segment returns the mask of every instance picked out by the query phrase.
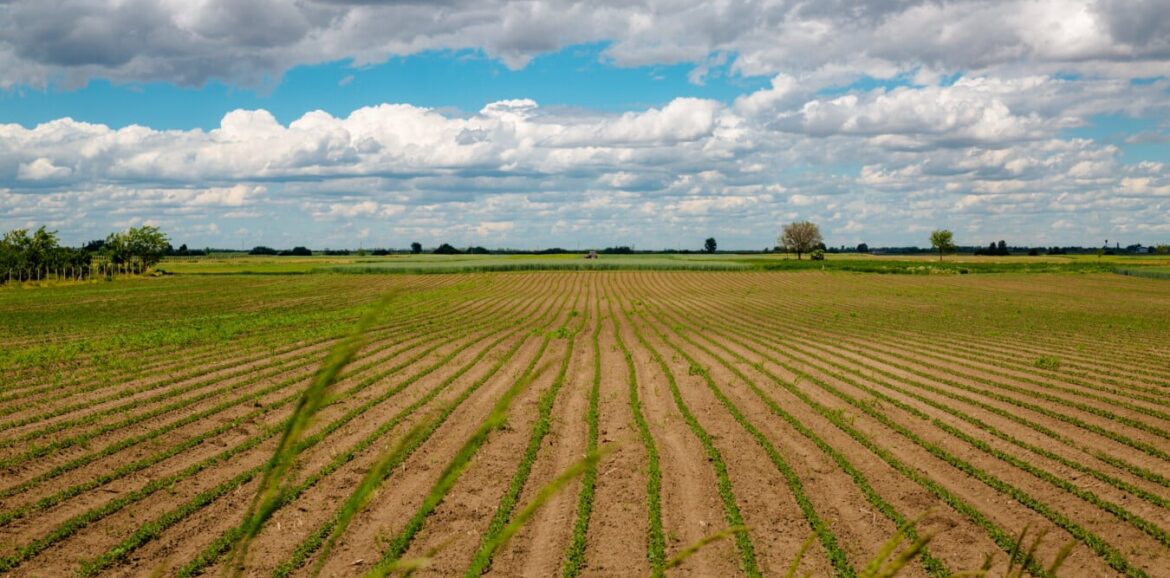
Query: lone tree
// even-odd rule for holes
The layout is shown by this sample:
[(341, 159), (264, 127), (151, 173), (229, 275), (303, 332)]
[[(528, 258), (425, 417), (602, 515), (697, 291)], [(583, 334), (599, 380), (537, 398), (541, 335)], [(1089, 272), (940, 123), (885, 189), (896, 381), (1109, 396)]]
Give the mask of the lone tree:
[(710, 253), (714, 253), (717, 248), (717, 243), (715, 238), (711, 237), (706, 239), (704, 244), (704, 248), (705, 252)]
[(794, 222), (783, 226), (783, 230), (778, 242), (786, 251), (796, 252), (799, 261), (802, 254), (807, 253), (818, 247), (823, 241), (821, 234), (817, 225), (808, 221)]
[(953, 234), (950, 230), (942, 229), (938, 229), (931, 232), (930, 241), (933, 248), (939, 252), (939, 260), (941, 261), (944, 253), (956, 249), (953, 240)]
[(410, 246), (412, 254), (420, 254), (422, 251), (422, 247), (421, 243), (417, 242), (412, 242)]

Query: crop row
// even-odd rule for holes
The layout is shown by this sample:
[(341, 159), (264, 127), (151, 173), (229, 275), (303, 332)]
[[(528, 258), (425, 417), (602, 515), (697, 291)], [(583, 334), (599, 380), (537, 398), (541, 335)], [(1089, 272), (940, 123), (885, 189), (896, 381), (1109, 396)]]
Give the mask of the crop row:
[[(67, 522), (44, 538), (34, 541), (28, 546), (20, 548), (20, 562), (41, 551), (50, 545), (73, 534), (81, 527), (108, 515), (165, 487), (169, 487), (202, 471), (213, 465), (219, 464), (256, 446), (280, 430), (281, 425), (266, 426), (257, 434), (234, 447), (186, 468), (173, 475), (158, 479), (143, 488), (95, 510), (90, 511)], [(444, 366), (463, 349), (457, 349), (398, 387), (392, 389), (348, 414), (345, 418), (337, 421), (324, 429), (331, 431), (347, 423), (363, 411), (391, 397), (403, 388), (424, 375)], [(358, 383), (346, 391), (341, 397), (351, 396), (425, 356), (416, 354), (409, 362), (381, 372)], [(234, 478), (236, 485), (244, 484), (249, 478)], [(153, 533), (138, 533), (139, 539)], [(291, 401), (291, 396), (285, 402)]]

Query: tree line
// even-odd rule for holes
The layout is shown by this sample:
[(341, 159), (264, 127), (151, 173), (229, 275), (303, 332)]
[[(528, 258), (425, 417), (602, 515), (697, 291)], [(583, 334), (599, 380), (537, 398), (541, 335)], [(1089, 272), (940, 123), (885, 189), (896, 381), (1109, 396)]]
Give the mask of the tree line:
[(49, 231), (43, 226), (31, 232), (27, 229), (17, 229), (7, 232), (0, 241), (0, 283), (51, 280), (82, 280), (100, 276), (105, 277), (121, 274), (143, 274), (155, 265), (171, 248), (166, 235), (157, 228), (147, 225), (113, 233), (103, 240), (91, 242), (80, 248), (62, 246), (55, 231)]

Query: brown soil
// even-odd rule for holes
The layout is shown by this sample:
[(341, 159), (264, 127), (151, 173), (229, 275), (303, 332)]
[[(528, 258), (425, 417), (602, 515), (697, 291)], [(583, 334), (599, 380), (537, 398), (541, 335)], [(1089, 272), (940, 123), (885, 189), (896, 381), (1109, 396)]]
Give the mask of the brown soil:
[[(476, 382), (514, 345), (520, 348), (387, 479), (325, 560), (321, 576), (358, 576), (372, 567), (418, 509), (448, 463), (535, 357), (546, 336), (550, 343), (536, 365), (539, 375), (513, 400), (505, 427), (492, 431), (411, 542), (404, 558), (429, 558), (419, 576), (460, 576), (465, 572), (521, 460), (539, 414), (539, 402), (574, 345), (550, 423), (514, 512), (586, 452), (589, 395), (594, 379), (592, 330), (600, 326), (600, 446), (618, 448), (600, 461), (581, 576), (649, 576), (647, 458), (631, 410), (626, 361), (618, 346), (618, 334), (631, 352), (639, 399), (660, 459), (663, 533), (667, 558), (728, 524), (714, 464), (679, 410), (666, 376), (674, 376), (684, 404), (710, 438), (723, 462), (761, 571), (782, 576), (812, 529), (786, 479), (763, 448), (675, 347), (689, 355), (793, 471), (806, 497), (853, 567), (860, 570), (897, 528), (830, 453), (768, 406), (772, 401), (811, 434), (839, 452), (879, 496), (907, 520), (929, 511), (918, 529), (935, 535), (928, 550), (952, 571), (973, 570), (991, 553), (996, 574), (1005, 569), (1007, 555), (985, 528), (922, 482), (927, 479), (1010, 537), (1025, 529), (1047, 532), (1038, 557), (1049, 561), (1072, 535), (1056, 521), (1074, 522), (1150, 577), (1170, 577), (1170, 547), (1153, 534), (1170, 530), (1170, 485), (1166, 460), (1052, 417), (965, 388), (985, 389), (1170, 451), (1165, 438), (1067, 405), (1062, 398), (1165, 429), (1168, 421), (1116, 403), (1167, 412), (1159, 384), (1170, 383), (1170, 373), (1153, 344), (1170, 339), (1170, 285), (1094, 276), (1063, 278), (1057, 288), (1007, 276), (984, 279), (801, 273), (549, 272), (482, 275), (495, 294), (452, 302), (417, 330), (382, 327), (351, 366), (372, 365), (341, 379), (339, 391), (371, 378), (374, 383), (324, 408), (308, 434), (413, 377), (421, 376), (297, 457), (297, 479), (314, 474), (485, 352), (485, 356), (377, 441), (274, 513), (252, 546), (247, 576), (269, 576), (314, 531), (333, 516), (381, 453)], [(0, 431), (5, 440), (206, 380), (202, 388), (0, 449), (0, 458), (18, 456), (32, 446), (74, 436), (215, 388), (228, 388), (222, 394), (0, 471), (1, 490), (132, 436), (146, 434), (195, 412), (290, 378), (292, 383), (259, 399), (265, 406), (301, 390), (319, 363), (284, 369), (281, 364), (322, 357), (331, 343), (287, 340), (270, 356), (228, 351), (199, 369), (147, 355), (136, 377), (89, 392), (69, 393), (96, 369), (82, 362), (58, 389), (1, 418), (6, 423), (155, 383), (150, 389)], [(28, 515), (0, 525), (5, 557), (78, 517), (245, 442), (288, 417), (291, 405), (260, 415), (163, 461), (42, 509), (35, 503), (211, 430), (257, 408), (243, 403), (44, 481), (0, 501), (0, 513), (31, 506)], [(257, 446), (97, 519), (17, 565), (12, 576), (69, 576), (143, 526), (270, 457), (277, 435)], [(239, 522), (259, 483), (256, 478), (193, 512), (132, 551), (104, 575), (141, 576), (158, 569), (170, 574)], [(493, 558), (490, 576), (560, 576), (576, 522), (579, 482), (558, 492)], [(668, 574), (672, 576), (742, 576), (740, 552), (732, 538), (708, 544)], [(948, 426), (1115, 505), (1153, 525), (1147, 531), (940, 428)], [(1007, 441), (933, 405), (939, 405), (1154, 496), (1149, 500)], [(1088, 320), (1094, 316), (1153, 316), (1103, 346), (1074, 358), (1080, 347), (1097, 339)], [(1085, 544), (1076, 545), (1060, 578), (1121, 574)], [(1011, 496), (933, 454), (925, 446), (932, 445), (1022, 492)], [(833, 575), (829, 552), (817, 539), (799, 567), (801, 574)], [(1045, 323), (1012, 326), (995, 352), (997, 324), (1018, 309), (1031, 311)], [(1034, 368), (1028, 359), (1050, 349), (1069, 362), (1067, 374)], [(378, 279), (368, 288), (356, 280), (338, 285), (356, 302), (397, 281)], [(0, 377), (36, 389), (35, 371), (0, 372)], [(1049, 434), (954, 396), (964, 396), (1057, 433)], [(1156, 474), (1142, 477), (1099, 458), (1102, 454)], [(286, 306), (312, 305), (317, 297), (290, 293), (281, 298)], [(454, 339), (430, 340), (446, 323), (462, 329)], [(452, 278), (411, 278), (417, 287), (446, 285)], [(379, 375), (437, 344), (436, 348), (400, 371)], [(899, 576), (926, 576), (926, 569), (916, 561)], [(1059, 320), (1060, 307), (1075, 307), (1081, 317)], [(875, 452), (849, 435), (852, 430), (879, 449)], [(553, 331), (583, 325), (571, 338)], [(293, 575), (306, 577), (316, 555)], [(854, 397), (876, 415), (840, 399)], [(960, 347), (965, 334), (975, 343), (968, 352)], [(258, 371), (272, 374), (244, 386)]]

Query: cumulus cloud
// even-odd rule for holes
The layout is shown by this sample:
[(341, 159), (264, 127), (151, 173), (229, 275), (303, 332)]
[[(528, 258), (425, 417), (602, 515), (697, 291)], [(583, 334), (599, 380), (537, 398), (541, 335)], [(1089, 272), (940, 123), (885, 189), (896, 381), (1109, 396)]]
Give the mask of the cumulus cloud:
[(40, 157), (30, 162), (23, 162), (19, 164), (18, 170), (16, 176), (18, 180), (29, 181), (38, 181), (64, 178), (72, 174), (72, 169), (68, 167), (63, 167), (55, 166), (48, 158)]
[[(744, 106), (681, 98), (661, 107), (620, 114), (544, 109), (530, 99), (492, 103), (471, 116), (455, 116), (400, 103), (366, 107), (340, 118), (316, 110), (284, 125), (265, 110), (228, 112), (215, 130), (165, 131), (136, 125), (118, 129), (64, 119), (32, 127), (0, 125), (0, 226), (22, 226), (35, 219), (89, 239), (127, 222), (155, 221), (181, 239), (208, 244), (236, 235), (209, 226), (229, 219), (240, 243), (344, 245), (367, 229), (362, 243), (401, 246), (409, 240), (533, 248), (541, 243), (631, 244), (680, 247), (716, 232), (726, 246), (770, 247), (778, 223), (797, 218), (817, 220), (835, 242), (914, 242), (915, 226), (950, 226), (973, 238), (1024, 229), (1036, 235), (1032, 242), (1075, 241), (1095, 227), (1153, 236), (1170, 205), (1170, 177), (1163, 163), (1124, 164), (1117, 146), (1060, 136), (1064, 117), (1042, 114), (1042, 107), (1018, 114), (1007, 106), (1012, 96), (964, 80), (948, 86), (880, 90), (753, 109), (751, 115), (776, 116), (768, 122), (752, 122)], [(912, 147), (950, 142), (925, 153)], [(1114, 224), (1100, 225), (1105, 214)]]
[(693, 81), (701, 83), (709, 67), (729, 58), (732, 69), (743, 74), (772, 76), (784, 72), (821, 83), (864, 73), (886, 77), (923, 68), (937, 72), (986, 71), (1027, 61), (1048, 71), (1077, 70), (1124, 76), (1159, 68), (1165, 73), (1170, 51), (1170, 34), (1161, 0), (1040, 0), (931, 2), (927, 0), (850, 2), (839, 0), (811, 3), (793, 0), (722, 3), (682, 3), (669, 0), (574, 2), (564, 0), (412, 2), (241, 0), (66, 0), (52, 3), (14, 0), (0, 7), (1, 86), (42, 85), (55, 79), (78, 83), (97, 76), (122, 81), (163, 81), (197, 85), (214, 78), (255, 86), (298, 65), (350, 59), (360, 66), (430, 50), (476, 49), (517, 69), (536, 56), (581, 42), (607, 42), (605, 59), (621, 66), (694, 63)]
[[(1161, 0), (972, 0), (770, 1), (734, 3), (507, 1), (377, 2), (362, 0), (65, 0), (59, 3), (0, 1), (0, 88), (76, 86), (95, 78), (199, 85), (218, 78), (233, 86), (261, 87), (296, 66), (347, 59), (358, 67), (424, 51), (473, 49), (517, 69), (539, 55), (584, 42), (602, 42), (604, 65), (631, 66), (690, 63), (690, 81), (703, 84), (711, 73), (764, 77), (771, 83), (728, 102), (686, 97), (626, 112), (543, 107), (527, 97), (488, 103), (477, 112), (453, 113), (398, 102), (362, 107), (342, 117), (316, 110), (284, 123), (267, 110), (230, 110), (209, 130), (165, 130), (136, 125), (115, 128), (63, 118), (30, 127), (0, 124), (0, 227), (40, 222), (97, 238), (111, 225), (152, 221), (192, 238), (282, 244), (366, 242), (402, 246), (404, 240), (525, 245), (539, 242), (682, 245), (719, 232), (721, 246), (770, 246), (779, 221), (810, 217), (841, 242), (914, 242), (921, 231), (944, 225), (971, 237), (1034, 230), (1035, 242), (1072, 241), (1108, 228), (1133, 234), (1162, 235), (1170, 194), (1166, 164), (1125, 161), (1121, 145), (1068, 136), (1102, 114), (1153, 119), (1170, 116), (1170, 30)], [(1129, 143), (1162, 144), (1166, 127), (1153, 123)]]

